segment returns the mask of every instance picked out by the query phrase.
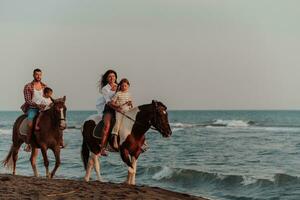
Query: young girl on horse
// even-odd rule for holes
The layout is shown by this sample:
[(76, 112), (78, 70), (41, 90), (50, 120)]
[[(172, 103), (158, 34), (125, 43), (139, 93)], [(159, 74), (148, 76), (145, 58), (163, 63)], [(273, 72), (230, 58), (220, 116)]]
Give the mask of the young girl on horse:
[(50, 104), (53, 103), (52, 96), (53, 90), (51, 88), (47, 87), (45, 87), (43, 91), (43, 96), (39, 100), (39, 104), (41, 104), (45, 106), (46, 107), (42, 110), (41, 110), (37, 118), (35, 128), (36, 131), (40, 130), (39, 123), (41, 118), (43, 114), (43, 112), (42, 111), (48, 110), (50, 108)]
[(132, 100), (132, 98), (129, 92), (130, 83), (129, 82), (127, 79), (122, 79), (119, 84), (118, 87), (117, 93), (115, 95), (112, 99), (111, 104), (118, 109), (116, 109), (116, 121), (112, 131), (112, 135), (114, 139), (114, 141), (113, 145), (115, 149), (118, 149), (118, 145), (117, 138), (120, 127), (121, 126), (124, 115), (123, 113), (129, 110), (133, 107)]
[[(43, 91), (43, 95), (41, 99), (39, 104), (41, 104), (45, 106), (45, 108), (41, 110), (40, 111), (36, 121), (35, 128), (36, 131), (39, 131), (40, 129), (39, 125), (40, 121), (43, 115), (43, 112), (49, 109), (51, 104), (54, 103), (52, 98), (53, 90), (51, 88), (47, 87), (45, 87)], [(61, 137), (61, 141), (60, 146), (62, 148), (64, 148), (64, 144), (63, 137)]]

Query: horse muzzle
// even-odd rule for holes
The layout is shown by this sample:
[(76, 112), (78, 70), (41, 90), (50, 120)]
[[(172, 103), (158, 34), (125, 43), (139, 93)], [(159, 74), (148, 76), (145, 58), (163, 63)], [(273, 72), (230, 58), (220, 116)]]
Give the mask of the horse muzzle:
[(59, 128), (61, 129), (59, 130), (63, 130), (66, 129), (67, 125), (65, 120), (61, 120)]

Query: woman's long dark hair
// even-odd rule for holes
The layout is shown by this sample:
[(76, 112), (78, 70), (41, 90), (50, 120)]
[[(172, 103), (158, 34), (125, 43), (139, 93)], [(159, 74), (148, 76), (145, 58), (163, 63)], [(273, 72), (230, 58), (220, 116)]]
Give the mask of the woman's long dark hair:
[(116, 78), (115, 84), (116, 83), (117, 85), (117, 73), (113, 70), (107, 70), (102, 76), (100, 80), (99, 81), (99, 90), (101, 93), (101, 90), (104, 86), (108, 84), (107, 78), (109, 74), (114, 73)]

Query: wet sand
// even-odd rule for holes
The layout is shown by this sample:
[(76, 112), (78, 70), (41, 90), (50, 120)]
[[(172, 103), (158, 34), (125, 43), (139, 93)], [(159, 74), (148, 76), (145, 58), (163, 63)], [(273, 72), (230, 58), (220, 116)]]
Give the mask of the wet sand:
[(99, 199), (103, 200), (110, 199), (131, 199), (140, 200), (145, 199), (154, 200), (163, 200), (167, 199), (178, 200), (207, 200), (207, 199), (189, 195), (170, 191), (156, 187), (142, 186), (132, 186), (125, 184), (121, 184), (93, 181), (87, 183), (83, 181), (63, 179), (47, 179), (42, 177), (40, 178), (21, 176), (15, 176), (4, 174), (0, 174), (0, 199), (8, 199), (15, 200), (20, 199), (35, 200), (41, 200), (45, 199), (58, 200), (81, 199), (88, 200)]

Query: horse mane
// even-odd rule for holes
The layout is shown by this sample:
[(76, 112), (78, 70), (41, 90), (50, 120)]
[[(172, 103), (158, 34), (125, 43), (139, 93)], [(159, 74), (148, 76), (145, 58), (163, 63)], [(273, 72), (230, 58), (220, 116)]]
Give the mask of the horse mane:
[(50, 103), (50, 108), (44, 111), (42, 111), (44, 114), (49, 116), (51, 120), (52, 127), (57, 128), (59, 128), (59, 121), (58, 119), (57, 121), (58, 117), (55, 111), (55, 104), (60, 102), (64, 102), (60, 99), (56, 99), (56, 101), (55, 99), (51, 105)]
[(162, 102), (154, 100), (152, 100), (152, 103), (148, 104), (146, 104), (138, 106), (139, 109), (141, 110), (148, 109), (149, 106), (154, 106), (156, 103), (157, 106), (161, 106), (162, 107), (166, 110), (167, 110), (167, 108)]
[(167, 110), (167, 105), (166, 107), (163, 103), (158, 101), (157, 104), (162, 107), (166, 110)]

